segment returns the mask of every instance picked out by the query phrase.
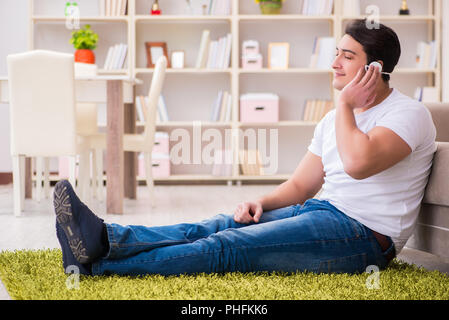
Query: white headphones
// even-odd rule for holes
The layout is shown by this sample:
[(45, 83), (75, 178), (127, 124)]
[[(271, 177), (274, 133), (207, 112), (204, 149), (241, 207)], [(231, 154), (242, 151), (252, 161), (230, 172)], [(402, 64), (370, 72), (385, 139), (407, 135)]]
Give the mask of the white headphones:
[(382, 70), (382, 66), (379, 62), (375, 61), (373, 63), (372, 61), (369, 65), (365, 65), (365, 71), (368, 71), (369, 67), (372, 66), (377, 67), (381, 73), (382, 74), (387, 74), (387, 75), (391, 73), (383, 72)]

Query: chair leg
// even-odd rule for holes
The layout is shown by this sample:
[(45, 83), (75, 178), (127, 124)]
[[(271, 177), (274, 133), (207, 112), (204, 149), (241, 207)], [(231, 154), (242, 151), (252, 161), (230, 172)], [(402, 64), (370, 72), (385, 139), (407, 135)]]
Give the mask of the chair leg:
[(103, 150), (99, 148), (94, 150), (95, 154), (96, 168), (96, 177), (95, 175), (96, 183), (98, 200), (102, 202), (103, 200), (103, 191), (104, 193), (103, 186)]
[(151, 204), (152, 207), (155, 207), (154, 185), (154, 183), (152, 173), (152, 158), (150, 153), (145, 153), (144, 155), (145, 167), (146, 181), (149, 192)]
[(20, 192), (21, 196), (20, 199), (21, 203), (21, 207), (22, 211), (24, 209), (25, 197), (25, 192), (26, 178), (25, 180), (26, 174), (26, 157), (24, 156), (20, 156), (19, 167), (20, 165)]
[(48, 157), (47, 156), (44, 160), (44, 194), (46, 199), (50, 198), (50, 180), (49, 176), (50, 164), (50, 158)]
[(24, 172), (21, 172), (20, 157), (21, 156), (13, 156), (12, 158), (13, 172), (13, 186), (14, 208), (14, 215), (16, 216), (20, 216), (22, 211), (22, 193), (22, 175), (24, 175)]
[(92, 149), (91, 152), (90, 151), (92, 157), (91, 162), (91, 170), (92, 168), (91, 175), (92, 179), (91, 180), (91, 188), (93, 196), (95, 199), (99, 199), (98, 198), (97, 190), (98, 192), (97, 183), (97, 170), (96, 153), (94, 149)]
[(89, 153), (88, 151), (81, 154), (80, 153), (79, 169), (78, 182), (80, 198), (84, 201), (90, 200), (88, 189), (89, 183), (89, 173), (90, 169), (89, 162)]
[(42, 174), (43, 170), (43, 157), (36, 157), (36, 181), (35, 198), (37, 202), (41, 202), (42, 182), (43, 178)]
[(74, 189), (76, 185), (76, 156), (70, 156), (69, 159), (69, 176), (68, 180), (73, 187)]

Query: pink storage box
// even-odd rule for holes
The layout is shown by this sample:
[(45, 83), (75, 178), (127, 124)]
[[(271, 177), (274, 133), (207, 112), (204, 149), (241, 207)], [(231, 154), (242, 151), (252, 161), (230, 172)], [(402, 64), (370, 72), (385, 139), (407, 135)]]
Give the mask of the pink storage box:
[[(153, 178), (159, 178), (166, 177), (170, 176), (170, 159), (168, 154), (152, 153), (152, 172)], [(138, 174), (141, 178), (146, 176), (145, 167), (145, 163), (143, 154), (139, 154), (138, 161)]]
[(279, 98), (276, 94), (264, 93), (253, 93), (251, 94), (245, 94), (240, 97), (240, 121), (248, 123), (251, 122), (279, 122)]
[(243, 42), (242, 47), (242, 54), (243, 56), (250, 55), (259, 54), (259, 42), (256, 40), (247, 40)]
[(242, 68), (245, 69), (262, 69), (262, 55), (260, 54), (253, 54), (249, 55), (244, 55), (242, 58)]
[(165, 132), (156, 132), (155, 135), (155, 139), (153, 149), (153, 153), (168, 154), (169, 154), (169, 134)]

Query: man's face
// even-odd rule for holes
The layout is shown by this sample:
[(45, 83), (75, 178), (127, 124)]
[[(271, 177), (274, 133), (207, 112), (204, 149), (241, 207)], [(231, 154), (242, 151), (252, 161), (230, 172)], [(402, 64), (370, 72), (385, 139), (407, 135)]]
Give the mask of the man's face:
[(334, 74), (333, 87), (338, 90), (342, 90), (356, 75), (359, 69), (367, 64), (367, 56), (363, 49), (362, 45), (347, 34), (342, 37), (336, 49), (336, 56), (332, 66), (334, 70)]

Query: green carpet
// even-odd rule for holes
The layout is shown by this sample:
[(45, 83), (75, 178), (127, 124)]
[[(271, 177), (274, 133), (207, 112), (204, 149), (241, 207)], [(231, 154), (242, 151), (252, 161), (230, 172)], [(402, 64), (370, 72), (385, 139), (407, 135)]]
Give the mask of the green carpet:
[[(25, 250), (12, 252), (4, 251), (0, 253), (0, 277), (12, 299), (38, 299), (42, 300), (75, 299), (150, 299), (159, 300), (163, 299), (184, 300), (211, 299), (230, 300), (256, 300), (327, 299), (349, 299), (353, 300), (366, 299), (449, 299), (449, 276), (437, 271), (430, 272), (418, 267), (394, 260), (388, 269), (376, 275), (366, 273), (357, 275), (337, 274), (332, 275), (307, 273), (286, 274), (250, 273), (237, 273), (185, 276), (173, 276), (167, 277), (156, 275), (141, 277), (105, 276), (86, 277), (81, 276), (78, 288), (73, 286), (77, 283), (62, 272), (62, 251), (55, 249), (33, 251)], [(377, 276), (378, 289), (371, 287), (375, 282), (369, 281)]]

